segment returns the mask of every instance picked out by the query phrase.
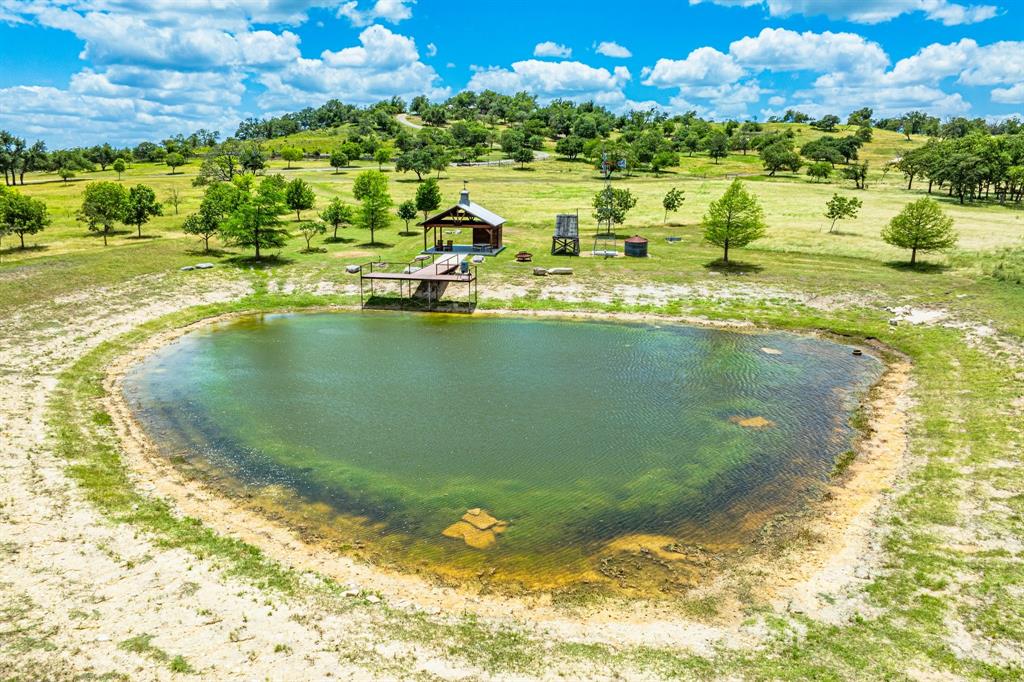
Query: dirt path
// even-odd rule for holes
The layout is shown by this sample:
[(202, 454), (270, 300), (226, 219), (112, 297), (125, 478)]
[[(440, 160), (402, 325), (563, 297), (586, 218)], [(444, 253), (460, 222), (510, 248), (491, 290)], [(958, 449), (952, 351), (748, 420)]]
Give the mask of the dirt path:
[[(515, 163), (510, 159), (504, 159), (500, 160), (457, 163), (454, 162), (449, 165), (455, 167), (476, 166), (492, 166), (511, 165)], [(395, 116), (396, 120), (402, 125), (414, 130), (422, 130), (425, 126), (414, 123), (408, 119), (408, 113), (400, 113)], [(550, 153), (541, 151), (534, 151), (534, 160), (537, 161), (547, 160), (551, 157)]]
[(404, 113), (396, 114), (396, 119), (400, 124), (415, 130), (419, 130), (425, 127), (422, 125), (416, 124), (412, 122), (408, 119), (408, 114)]

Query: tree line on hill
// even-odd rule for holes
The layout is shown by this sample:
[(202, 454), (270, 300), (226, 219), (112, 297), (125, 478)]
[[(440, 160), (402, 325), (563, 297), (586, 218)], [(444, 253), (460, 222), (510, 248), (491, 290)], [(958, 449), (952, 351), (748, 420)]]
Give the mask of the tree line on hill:
[(957, 198), (961, 204), (970, 201), (994, 199), (1000, 203), (1012, 202), (1020, 204), (1024, 198), (1024, 134), (992, 136), (976, 130), (962, 137), (929, 140), (922, 146), (906, 152), (892, 164), (907, 178), (907, 190), (912, 189), (915, 181), (927, 183), (929, 195), (935, 189), (944, 190), (948, 196)]
[[(916, 110), (895, 118), (874, 118), (870, 107), (849, 113), (844, 129), (839, 115), (825, 115), (815, 119), (793, 108), (769, 122), (805, 124), (822, 135), (797, 147), (795, 127), (768, 127), (755, 121), (717, 123), (700, 118), (694, 111), (670, 116), (657, 108), (618, 114), (592, 102), (554, 101), (541, 105), (533, 95), (465, 91), (437, 104), (420, 95), (408, 104), (398, 97), (364, 107), (334, 101), (275, 117), (242, 121), (234, 136), (222, 141), (219, 131), (204, 130), (122, 148), (107, 144), (49, 151), (41, 140), (31, 144), (6, 131), (0, 131), (0, 165), (7, 185), (24, 184), (26, 172), (55, 172), (66, 182), (80, 172), (113, 169), (120, 175), (134, 162), (165, 163), (173, 171), (194, 160), (200, 161), (195, 185), (232, 180), (237, 174), (259, 174), (276, 155), (291, 163), (308, 156), (325, 157), (337, 171), (359, 160), (392, 163), (397, 171), (415, 173), (419, 181), (455, 162), (473, 162), (495, 151), (523, 166), (533, 161), (535, 153), (552, 142), (557, 155), (569, 160), (584, 160), (606, 177), (645, 170), (656, 174), (680, 165), (681, 155), (705, 154), (715, 165), (730, 154), (757, 154), (767, 175), (805, 170), (814, 181), (826, 181), (837, 174), (858, 189), (866, 188), (870, 166), (858, 157), (877, 129), (895, 130), (909, 137), (928, 136), (928, 144), (906, 152), (881, 169), (883, 174), (895, 167), (906, 175), (909, 189), (918, 178), (964, 202), (991, 199), (1016, 202), (1024, 201), (1024, 126), (1013, 117), (997, 124), (958, 117), (945, 121)], [(342, 127), (338, 143), (330, 149), (273, 146), (268, 143), (279, 136)], [(395, 117), (406, 112), (419, 116), (424, 126), (417, 130), (400, 124)]]

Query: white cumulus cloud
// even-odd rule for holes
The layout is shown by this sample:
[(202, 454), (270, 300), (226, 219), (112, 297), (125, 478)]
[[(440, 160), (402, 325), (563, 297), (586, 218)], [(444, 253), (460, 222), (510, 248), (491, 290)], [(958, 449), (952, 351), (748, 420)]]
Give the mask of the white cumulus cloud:
[(510, 68), (497, 67), (477, 68), (466, 88), (474, 90), (492, 89), (499, 92), (511, 94), (521, 91), (526, 91), (536, 95), (543, 100), (558, 98), (569, 98), (579, 100), (593, 99), (598, 102), (616, 102), (620, 104), (626, 100), (622, 89), (631, 78), (629, 70), (623, 66), (616, 67), (611, 71), (601, 67), (595, 67), (576, 61), (564, 61), (554, 62), (531, 59), (513, 63)]
[(369, 103), (393, 96), (408, 98), (424, 93), (433, 100), (445, 99), (450, 91), (439, 84), (440, 78), (434, 69), (420, 61), (414, 39), (393, 32), (382, 25), (372, 25), (362, 31), (359, 37), (360, 44), (336, 51), (326, 50), (316, 59), (301, 58), (281, 69), (263, 73), (258, 80), (267, 90), (259, 97), (260, 104), (267, 110), (291, 110), (303, 105), (317, 105), (330, 97), (353, 103)]
[(264, 112), (280, 112), (320, 103), (332, 97), (363, 104), (396, 95), (406, 97), (424, 93), (436, 99), (447, 95), (435, 71), (421, 61), (414, 41), (375, 23), (362, 30), (358, 45), (323, 51), (318, 59), (303, 58), (298, 33), (280, 27), (303, 25), (312, 9), (336, 10), (356, 23), (367, 21), (399, 21), (409, 15), (411, 0), (378, 0), (361, 10), (353, 1), (329, 0), (2, 0), (2, 20), (20, 25), (36, 25), (70, 32), (85, 43), (80, 56), (87, 65), (70, 77), (66, 88), (25, 85), (0, 89), (0, 125), (24, 136), (41, 135), (52, 143), (83, 144), (104, 140), (119, 143), (158, 138), (200, 127), (218, 128), (229, 134), (245, 113), (247, 85), (258, 83), (264, 90), (257, 100)]
[(567, 58), (571, 56), (572, 50), (566, 46), (552, 41), (544, 41), (536, 45), (533, 51), (533, 55), (537, 57), (544, 57)]
[(731, 55), (725, 54), (710, 47), (703, 47), (693, 50), (684, 60), (659, 59), (647, 74), (645, 84), (660, 87), (677, 87), (691, 85), (732, 83), (744, 75), (744, 70)]
[(390, 23), (398, 23), (413, 16), (411, 6), (416, 0), (377, 0), (370, 5), (368, 9), (363, 10), (359, 8), (360, 3), (356, 0), (351, 0), (342, 4), (337, 10), (337, 16), (349, 19), (353, 25), (361, 27), (369, 25), (381, 19)]
[(632, 57), (632, 52), (627, 48), (613, 41), (602, 41), (595, 46), (595, 52), (607, 57), (623, 59)]
[(854, 33), (812, 32), (799, 32), (778, 28), (765, 28), (757, 36), (745, 37), (730, 44), (729, 53), (741, 65), (752, 70), (769, 70), (774, 72), (797, 71), (833, 71), (846, 73), (851, 77), (861, 74), (876, 72), (887, 67), (889, 63), (889, 57), (880, 45)]
[(939, 21), (948, 26), (978, 23), (995, 17), (999, 12), (998, 7), (991, 5), (969, 5), (947, 0), (689, 0), (690, 6), (705, 3), (725, 6), (746, 7), (762, 7), (771, 17), (785, 17), (795, 15), (824, 15), (831, 19), (845, 20), (857, 23), (874, 24), (885, 22), (905, 14), (922, 13), (930, 20)]
[(1024, 81), (1011, 87), (1005, 88), (996, 88), (992, 90), (991, 97), (994, 102), (1010, 104), (1020, 104), (1024, 103)]

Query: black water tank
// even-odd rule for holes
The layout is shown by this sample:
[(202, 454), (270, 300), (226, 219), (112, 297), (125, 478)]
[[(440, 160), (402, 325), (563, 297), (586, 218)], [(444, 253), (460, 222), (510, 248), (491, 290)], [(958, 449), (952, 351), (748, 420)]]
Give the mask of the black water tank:
[(647, 257), (648, 253), (648, 240), (638, 235), (625, 239), (624, 255), (632, 257)]

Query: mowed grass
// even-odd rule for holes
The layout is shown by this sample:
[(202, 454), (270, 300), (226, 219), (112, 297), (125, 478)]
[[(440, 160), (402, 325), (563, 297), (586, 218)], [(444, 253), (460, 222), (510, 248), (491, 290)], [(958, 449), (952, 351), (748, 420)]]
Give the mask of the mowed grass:
[[(908, 202), (925, 194), (923, 188), (908, 192), (898, 175), (875, 173), (867, 191), (858, 191), (841, 182), (815, 183), (801, 175), (751, 176), (742, 179), (763, 204), (769, 229), (767, 237), (731, 255), (738, 265), (725, 276), (745, 273), (748, 282), (836, 295), (874, 294), (893, 298), (929, 297), (949, 308), (1000, 318), (999, 312), (1017, 300), (1016, 289), (994, 285), (998, 263), (1018, 263), (1024, 243), (1024, 211), (1017, 207), (992, 204), (962, 206), (940, 194), (935, 195), (955, 221), (962, 240), (954, 254), (928, 254), (922, 267), (910, 271), (902, 266), (909, 254), (882, 243), (880, 229)], [(701, 178), (681, 169), (659, 175), (644, 173), (613, 179), (615, 186), (629, 188), (639, 200), (618, 232), (621, 238), (638, 233), (651, 239), (650, 259), (606, 259), (589, 257), (595, 226), (590, 203), (604, 181), (587, 163), (552, 159), (533, 163), (524, 170), (508, 166), (450, 167), (439, 180), (445, 200), (454, 204), (465, 180), (475, 201), (506, 217), (505, 252), (480, 266), (482, 290), (506, 282), (527, 283), (532, 265), (516, 263), (510, 256), (519, 250), (531, 251), (537, 265), (566, 265), (565, 259), (548, 255), (555, 214), (580, 211), (583, 257), (572, 260), (578, 274), (611, 285), (694, 283), (720, 273), (714, 266), (720, 251), (702, 241), (700, 221), (710, 202), (722, 194), (731, 178), (727, 176)], [(153, 186), (162, 201), (176, 188), (182, 198), (178, 214), (165, 203), (164, 214), (145, 226), (140, 240), (127, 228), (119, 229), (104, 248), (101, 238), (75, 219), (85, 183), (94, 180), (117, 180), (114, 171), (92, 173), (67, 185), (53, 177), (35, 176), (20, 190), (48, 201), (54, 224), (27, 240), (31, 248), (20, 251), (8, 237), (0, 254), (0, 285), (6, 289), (0, 309), (13, 309), (27, 302), (79, 292), (91, 285), (106, 286), (135, 275), (175, 271), (184, 265), (210, 260), (234, 266), (240, 274), (250, 268), (249, 253), (225, 247), (214, 237), (212, 253), (203, 253), (200, 241), (181, 232), (181, 222), (199, 206), (203, 189), (191, 186), (199, 165), (195, 160), (174, 174), (164, 165), (136, 164), (121, 177), (126, 185), (142, 182)], [(422, 232), (413, 225), (410, 233), (396, 216), (371, 245), (369, 231), (354, 227), (341, 229), (338, 242), (314, 241), (316, 252), (306, 254), (293, 213), (282, 217), (295, 236), (266, 264), (308, 279), (342, 281), (344, 265), (378, 258), (399, 261), (411, 259), (423, 246)], [(351, 187), (358, 172), (377, 165), (367, 161), (338, 173), (317, 161), (303, 161), (286, 171), (284, 162), (273, 160), (269, 171), (307, 180), (314, 187), (319, 208), (335, 195), (354, 204)], [(861, 198), (865, 204), (856, 220), (842, 221), (831, 235), (823, 214), (826, 200), (836, 192)], [(388, 172), (394, 203), (412, 198), (418, 186), (414, 175)], [(665, 218), (660, 200), (671, 186), (683, 189), (686, 199), (681, 210)], [(1003, 320), (1011, 329), (1024, 329), (1024, 319)], [(316, 219), (316, 209), (303, 213), (303, 219)], [(666, 236), (681, 236), (682, 242), (669, 244)], [(1012, 274), (1002, 280), (1012, 284), (1020, 278)], [(451, 237), (468, 242), (468, 233)]]
[[(907, 191), (899, 174), (875, 172), (867, 191), (857, 191), (846, 181), (813, 182), (804, 175), (782, 174), (772, 179), (764, 176), (756, 154), (733, 154), (716, 166), (704, 156), (682, 157), (683, 167), (657, 175), (642, 173), (613, 179), (615, 186), (629, 188), (639, 200), (619, 230), (624, 236), (637, 233), (654, 238), (695, 231), (709, 203), (721, 194), (734, 175), (739, 174), (763, 203), (769, 227), (768, 236), (751, 247), (751, 251), (799, 252), (892, 261), (905, 255), (880, 241), (880, 229), (910, 201), (924, 195), (924, 188)], [(451, 167), (441, 175), (441, 185), (446, 201), (455, 202), (464, 180), (468, 182), (474, 200), (507, 218), (506, 241), (511, 247), (543, 252), (552, 230), (555, 213), (580, 211), (583, 235), (592, 235), (595, 227), (591, 214), (593, 195), (602, 187), (602, 179), (586, 162), (551, 159), (530, 164), (527, 168), (479, 166)], [(26, 240), (31, 248), (22, 252), (9, 237), (1, 252), (5, 263), (102, 247), (102, 238), (76, 219), (85, 185), (94, 180), (117, 180), (116, 172), (85, 173), (66, 185), (54, 176), (34, 176), (22, 190), (47, 202), (54, 223), (44, 232)], [(153, 187), (164, 206), (164, 214), (143, 227), (143, 239), (135, 237), (131, 228), (120, 225), (110, 240), (112, 248), (161, 239), (191, 240), (179, 230), (186, 216), (198, 208), (203, 189), (191, 186), (199, 165), (194, 160), (173, 174), (162, 164), (136, 164), (120, 178), (125, 185), (143, 183)], [(954, 219), (961, 236), (960, 248), (969, 252), (1024, 245), (1024, 210), (989, 204), (962, 207), (939, 191), (934, 195)], [(362, 161), (337, 173), (322, 160), (303, 160), (287, 170), (283, 161), (274, 160), (267, 171), (305, 179), (315, 188), (320, 208), (335, 195), (354, 203), (350, 188), (357, 173), (378, 164)], [(824, 215), (825, 203), (836, 191), (863, 199), (864, 206), (856, 220), (842, 221), (830, 235)], [(414, 173), (400, 174), (386, 167), (392, 180), (390, 188), (396, 204), (413, 197), (417, 186)], [(876, 140), (865, 148), (865, 156), (889, 157), (889, 147), (907, 143), (901, 135), (876, 130)], [(423, 240), (393, 235), (403, 224), (395, 217), (392, 231), (386, 231), (379, 241), (395, 249), (395, 256), (402, 257)], [(671, 187), (683, 189), (687, 198), (681, 210), (665, 219), (660, 200)], [(368, 242), (368, 235), (351, 228), (345, 234), (354, 243)], [(177, 212), (168, 200), (175, 189), (181, 197)], [(301, 241), (298, 234), (284, 252), (296, 251)], [(316, 209), (304, 213), (304, 219), (316, 219)], [(945, 262), (944, 256), (932, 257), (932, 261)]]

